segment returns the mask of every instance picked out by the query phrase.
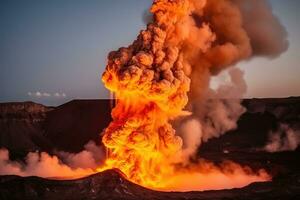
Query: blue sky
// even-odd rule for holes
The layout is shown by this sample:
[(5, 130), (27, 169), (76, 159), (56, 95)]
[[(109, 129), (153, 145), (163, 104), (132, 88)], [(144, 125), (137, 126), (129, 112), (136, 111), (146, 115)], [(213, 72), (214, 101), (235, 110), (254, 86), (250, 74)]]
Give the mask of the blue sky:
[[(30, 100), (52, 105), (56, 105), (75, 98), (108, 98), (108, 93), (104, 88), (100, 78), (105, 66), (108, 52), (129, 44), (135, 39), (140, 29), (145, 27), (142, 17), (144, 12), (151, 6), (151, 0), (25, 0), (0, 0), (0, 98), (0, 102), (13, 101), (26, 101)], [(296, 0), (270, 0), (276, 14), (286, 27), (289, 33), (290, 49), (279, 58), (271, 61), (266, 59), (258, 58), (246, 63), (240, 63), (238, 66), (245, 70), (247, 83), (249, 88), (247, 97), (275, 97), (300, 95), (300, 69), (299, 65), (300, 39), (299, 13), (300, 1)], [(40, 97), (36, 97), (37, 92), (41, 92)]]

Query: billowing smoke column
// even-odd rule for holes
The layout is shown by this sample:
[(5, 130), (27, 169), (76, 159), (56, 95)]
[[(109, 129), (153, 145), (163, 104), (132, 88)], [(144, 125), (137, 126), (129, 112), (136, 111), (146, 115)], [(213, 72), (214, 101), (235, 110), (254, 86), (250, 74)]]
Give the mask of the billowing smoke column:
[(182, 51), (184, 43), (183, 41), (189, 37), (188, 32), (182, 33), (181, 25), (187, 19), (192, 10), (191, 5), (188, 1), (155, 1), (150, 11), (154, 14), (155, 22), (147, 25), (147, 30), (141, 32), (137, 39), (132, 45), (127, 48), (121, 48), (119, 51), (110, 53), (107, 67), (102, 78), (106, 87), (116, 94), (117, 103), (112, 113), (113, 121), (105, 131), (103, 138), (103, 142), (108, 149), (109, 157), (107, 161), (108, 167), (114, 167), (118, 168), (126, 174), (128, 178), (136, 182), (155, 187), (166, 177), (161, 177), (173, 172), (173, 168), (170, 164), (173, 155), (180, 151), (182, 144), (181, 138), (175, 135), (175, 131), (169, 123), (169, 120), (184, 114), (183, 109), (188, 101), (187, 93), (189, 90), (190, 80), (185, 74), (183, 68), (187, 64)]
[[(175, 181), (184, 174), (192, 174), (197, 171), (197, 167), (187, 170), (177, 166), (185, 160), (185, 153), (182, 149), (183, 142), (172, 127), (170, 121), (179, 117), (191, 115), (191, 111), (197, 118), (201, 119), (204, 99), (207, 99), (207, 95), (210, 77), (243, 59), (250, 59), (252, 55), (275, 57), (287, 48), (286, 33), (278, 20), (274, 17), (267, 1), (211, 0), (155, 0), (151, 8), (154, 20), (148, 24), (146, 30), (141, 31), (136, 41), (128, 47), (111, 52), (108, 57), (108, 63), (102, 79), (106, 87), (116, 95), (116, 105), (112, 112), (113, 121), (105, 131), (102, 140), (107, 149), (107, 158), (105, 166), (99, 170), (107, 168), (118, 168), (131, 180), (142, 185), (154, 188), (173, 187), (168, 185), (172, 176)], [(266, 21), (272, 24), (267, 27), (260, 25)], [(267, 31), (270, 36), (266, 37), (259, 30)], [(250, 18), (255, 10), (259, 13), (254, 18)], [(232, 79), (234, 83), (239, 78), (234, 78), (234, 74), (240, 74), (233, 72)], [(199, 144), (192, 141), (193, 149)], [(201, 133), (209, 139), (208, 133)], [(187, 106), (188, 111), (182, 111)], [(281, 30), (276, 32), (269, 32), (274, 30)], [(201, 128), (202, 123), (197, 128)]]

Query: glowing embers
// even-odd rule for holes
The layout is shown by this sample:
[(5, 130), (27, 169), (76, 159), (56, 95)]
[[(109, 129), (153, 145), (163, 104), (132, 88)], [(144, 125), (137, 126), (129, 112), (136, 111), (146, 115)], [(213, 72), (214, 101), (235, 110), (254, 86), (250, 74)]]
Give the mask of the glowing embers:
[(113, 116), (114, 120), (105, 131), (102, 141), (108, 149), (108, 156), (105, 168), (118, 168), (131, 180), (142, 185), (154, 188), (155, 187), (162, 187), (164, 183), (162, 182), (167, 174), (173, 174), (174, 168), (171, 164), (171, 158), (181, 149), (182, 141), (178, 136), (175, 136), (175, 132), (168, 122), (167, 117), (164, 112), (162, 112), (158, 106), (151, 102), (145, 104), (140, 101), (128, 100), (124, 101), (119, 100), (113, 111)]

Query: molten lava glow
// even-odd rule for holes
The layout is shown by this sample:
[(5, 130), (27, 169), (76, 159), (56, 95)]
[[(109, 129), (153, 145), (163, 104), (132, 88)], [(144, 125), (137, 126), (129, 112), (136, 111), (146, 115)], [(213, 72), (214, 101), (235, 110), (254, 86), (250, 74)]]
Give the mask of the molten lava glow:
[(239, 165), (231, 162), (227, 162), (218, 167), (211, 163), (206, 161), (205, 162), (196, 165), (190, 169), (181, 169), (172, 176), (167, 180), (165, 180), (165, 185), (161, 188), (153, 188), (165, 191), (182, 191), (180, 192), (193, 191), (216, 190), (238, 188), (243, 187), (251, 183), (256, 182), (262, 182), (270, 180), (270, 176), (263, 170), (259, 170), (256, 174), (251, 169), (247, 167), (242, 167)]
[(111, 52), (108, 57), (108, 64), (102, 78), (105, 85), (116, 97), (116, 105), (112, 112), (113, 120), (104, 132), (102, 140), (107, 149), (107, 159), (104, 166), (98, 169), (99, 172), (109, 168), (119, 168), (131, 181), (150, 188), (165, 190), (197, 190), (229, 188), (246, 185), (254, 181), (263, 181), (269, 178), (265, 173), (261, 172), (255, 175), (249, 170), (232, 163), (221, 167), (217, 167), (206, 162), (198, 164), (189, 164), (182, 166), (182, 140), (175, 132), (170, 123), (171, 119), (188, 114), (184, 109), (188, 101), (188, 93), (190, 86), (189, 69), (193, 63), (194, 55), (190, 53), (190, 49), (195, 42), (195, 35), (202, 35), (201, 41), (197, 41), (197, 51), (205, 53), (215, 39), (215, 35), (205, 23), (200, 27), (195, 27), (195, 22), (191, 19), (191, 15), (195, 9), (201, 9), (205, 7), (207, 1), (173, 0), (155, 0), (150, 11), (154, 14), (154, 21), (148, 25), (146, 30), (142, 31), (132, 45), (126, 48), (121, 48), (117, 51)]

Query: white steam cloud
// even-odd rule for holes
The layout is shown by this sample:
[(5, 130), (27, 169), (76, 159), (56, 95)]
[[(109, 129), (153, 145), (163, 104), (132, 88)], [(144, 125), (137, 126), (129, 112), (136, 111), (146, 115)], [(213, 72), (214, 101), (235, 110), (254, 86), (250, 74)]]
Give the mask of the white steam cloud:
[(237, 122), (240, 117), (246, 110), (241, 104), (241, 99), (247, 90), (247, 86), (243, 76), (244, 76), (244, 72), (238, 68), (231, 68), (228, 72), (228, 80), (218, 85), (218, 87), (214, 89), (208, 89), (205, 96), (201, 102), (199, 102), (193, 111), (193, 115), (189, 119), (185, 119), (179, 129), (179, 133), (183, 139), (184, 143), (184, 154), (183, 156), (184, 160), (195, 154), (198, 148), (203, 142), (207, 142), (209, 139), (218, 137), (237, 127)]
[(269, 140), (265, 147), (263, 148), (268, 152), (276, 152), (289, 151), (293, 151), (297, 149), (300, 143), (300, 132), (293, 129), (286, 124), (281, 124), (279, 128), (280, 129), (275, 132), (271, 132), (269, 136)]
[(203, 132), (203, 141), (206, 142), (211, 138), (218, 137), (233, 129), (237, 128), (237, 122), (240, 117), (246, 110), (241, 104), (241, 99), (245, 94), (247, 90), (247, 86), (244, 77), (244, 72), (237, 68), (233, 68), (228, 71), (229, 77), (229, 81), (222, 84), (215, 90), (212, 89), (208, 90), (207, 97), (208, 97), (198, 109), (200, 109), (196, 114), (199, 118), (200, 123), (202, 124)]
[(105, 156), (105, 151), (103, 147), (102, 146), (98, 146), (92, 141), (90, 141), (84, 146), (84, 150), (76, 154), (74, 153), (62, 152), (58, 152), (57, 155), (69, 166), (73, 168), (85, 168), (83, 169), (89, 168), (94, 169), (99, 166), (99, 165)]
[(20, 161), (11, 161), (9, 158), (9, 151), (5, 149), (0, 149), (0, 175), (9, 175), (32, 176), (38, 176), (46, 178), (76, 178), (84, 176), (95, 173), (95, 169), (104, 158), (104, 152), (102, 148), (97, 146), (94, 142), (89, 142), (85, 147), (85, 149), (77, 154), (68, 153), (64, 152), (58, 152), (57, 155), (50, 155), (44, 152), (32, 152), (28, 153), (25, 159), (25, 163)]
[(184, 123), (183, 124), (181, 127), (181, 136), (183, 140), (183, 144), (182, 157), (183, 162), (188, 162), (189, 157), (193, 155), (194, 155), (198, 148), (201, 144), (202, 138), (203, 137), (201, 124), (200, 123), (197, 119), (190, 119)]

